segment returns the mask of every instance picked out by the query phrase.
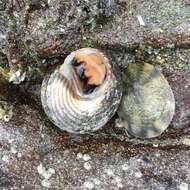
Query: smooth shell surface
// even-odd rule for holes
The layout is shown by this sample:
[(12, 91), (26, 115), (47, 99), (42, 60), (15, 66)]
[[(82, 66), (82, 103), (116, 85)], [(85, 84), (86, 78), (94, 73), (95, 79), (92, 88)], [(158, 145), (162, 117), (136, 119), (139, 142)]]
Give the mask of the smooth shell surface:
[(123, 125), (128, 131), (131, 135), (141, 138), (152, 138), (160, 135), (169, 125), (173, 117), (175, 109), (175, 102), (173, 93), (167, 81), (161, 72), (156, 68), (149, 64), (145, 63), (146, 64), (133, 64), (129, 65), (123, 79), (124, 83), (124, 95), (118, 113), (123, 122)]
[[(107, 77), (104, 82), (99, 88), (97, 92), (93, 92), (88, 96), (84, 98), (76, 95), (71, 84), (64, 76), (60, 74), (60, 68), (55, 69), (54, 72), (46, 77), (43, 82), (41, 92), (41, 98), (43, 107), (46, 113), (52, 122), (57, 126), (62, 129), (72, 133), (85, 133), (97, 130), (98, 129), (105, 125), (108, 121), (114, 114), (118, 108), (121, 99), (122, 93), (122, 87), (121, 82), (119, 79), (118, 71), (109, 64), (110, 71), (111, 72), (111, 77)], [(102, 53), (95, 49), (87, 48), (79, 50), (88, 54), (99, 52), (105, 59), (108, 64), (109, 62), (106, 57)]]

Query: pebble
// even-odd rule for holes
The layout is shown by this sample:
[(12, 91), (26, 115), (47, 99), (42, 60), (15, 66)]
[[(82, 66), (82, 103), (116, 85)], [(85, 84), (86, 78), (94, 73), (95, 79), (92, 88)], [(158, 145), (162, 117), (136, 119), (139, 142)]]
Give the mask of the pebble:
[(181, 190), (188, 190), (189, 188), (188, 189), (188, 184), (184, 182), (183, 182), (179, 185), (178, 189)]
[(84, 162), (85, 161), (89, 161), (91, 158), (88, 154), (84, 154), (83, 157)]
[(84, 168), (87, 170), (91, 170), (92, 167), (91, 167), (90, 163), (86, 162), (84, 164)]
[(87, 181), (85, 182), (84, 183), (84, 187), (88, 189), (93, 189), (94, 187), (94, 183), (90, 182), (91, 181)]

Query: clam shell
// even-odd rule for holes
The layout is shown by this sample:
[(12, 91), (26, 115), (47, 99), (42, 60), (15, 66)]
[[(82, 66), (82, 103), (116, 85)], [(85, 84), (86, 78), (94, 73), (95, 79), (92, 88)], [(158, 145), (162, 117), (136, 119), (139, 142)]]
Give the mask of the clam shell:
[(123, 124), (131, 135), (141, 138), (151, 138), (159, 136), (169, 125), (173, 117), (175, 110), (175, 102), (173, 93), (167, 81), (161, 72), (156, 68), (149, 64), (145, 63), (146, 64), (133, 64), (129, 65), (123, 79), (124, 83), (124, 94), (118, 113), (119, 117), (123, 120)]
[[(111, 66), (108, 62), (107, 58), (100, 52), (105, 59), (109, 65), (111, 76), (106, 78), (104, 84), (100, 88), (99, 92), (93, 92), (90, 94), (90, 98), (84, 98), (76, 95), (71, 84), (64, 76), (59, 73), (59, 67), (51, 74), (47, 75), (43, 82), (41, 90), (41, 98), (43, 107), (47, 115), (52, 122), (58, 127), (69, 132), (74, 133), (85, 133), (89, 132), (94, 131), (104, 126), (108, 121), (114, 114), (118, 108), (121, 99), (122, 93), (122, 87), (121, 83), (120, 76), (116, 68)], [(99, 50), (89, 48), (85, 48), (80, 50), (89, 53), (95, 53)]]

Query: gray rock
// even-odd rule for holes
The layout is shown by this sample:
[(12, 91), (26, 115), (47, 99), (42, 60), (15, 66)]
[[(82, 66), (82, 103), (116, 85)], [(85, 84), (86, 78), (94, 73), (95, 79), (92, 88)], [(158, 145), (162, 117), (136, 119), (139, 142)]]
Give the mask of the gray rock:
[[(13, 106), (13, 115), (9, 121), (0, 120), (0, 189), (10, 190), (31, 189), (37, 190), (50, 189), (80, 190), (93, 188), (98, 190), (141, 189), (153, 190), (172, 189), (190, 189), (190, 172), (190, 156), (189, 139), (190, 135), (189, 120), (190, 99), (189, 92), (190, 77), (189, 73), (190, 65), (189, 41), (190, 31), (189, 3), (184, 0), (150, 0), (144, 1), (140, 0), (94, 1), (78, 0), (74, 1), (50, 0), (30, 0), (0, 0), (0, 101), (5, 101), (7, 105)], [(155, 139), (147, 140), (135, 139), (129, 136), (123, 128), (115, 127), (114, 120), (117, 116), (101, 130), (87, 135), (71, 135), (56, 128), (47, 118), (42, 109), (40, 101), (40, 85), (45, 74), (62, 63), (66, 55), (76, 48), (89, 46), (103, 49), (114, 64), (118, 64), (123, 72), (130, 63), (150, 63), (161, 69), (168, 80), (174, 93), (176, 104), (176, 112), (171, 126), (160, 136)], [(10, 84), (9, 80), (19, 70), (27, 75), (15, 85)], [(43, 167), (43, 175), (39, 174), (37, 169), (40, 163)], [(83, 155), (89, 155), (91, 159), (84, 159)], [(87, 162), (92, 166), (90, 170), (84, 168), (89, 168)]]

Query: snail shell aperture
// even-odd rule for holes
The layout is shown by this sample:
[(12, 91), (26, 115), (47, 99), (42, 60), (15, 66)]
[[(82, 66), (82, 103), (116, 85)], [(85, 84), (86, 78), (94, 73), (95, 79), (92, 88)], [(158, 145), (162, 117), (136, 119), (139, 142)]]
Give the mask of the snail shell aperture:
[(124, 84), (124, 93), (118, 113), (120, 117), (123, 121), (123, 124), (131, 135), (141, 138), (152, 138), (160, 135), (169, 125), (173, 117), (175, 109), (175, 102), (173, 93), (167, 81), (160, 71), (155, 67), (149, 64), (145, 63), (146, 64), (133, 64), (129, 65), (123, 78)]
[(84, 48), (73, 52), (65, 58), (64, 64), (57, 68), (53, 73), (46, 76), (43, 82), (41, 92), (41, 98), (43, 107), (50, 120), (57, 126), (62, 129), (72, 133), (85, 133), (99, 129), (107, 123), (109, 119), (113, 116), (117, 109), (121, 100), (122, 92), (122, 88), (119, 71), (111, 65), (103, 53), (96, 49), (90, 48)]

